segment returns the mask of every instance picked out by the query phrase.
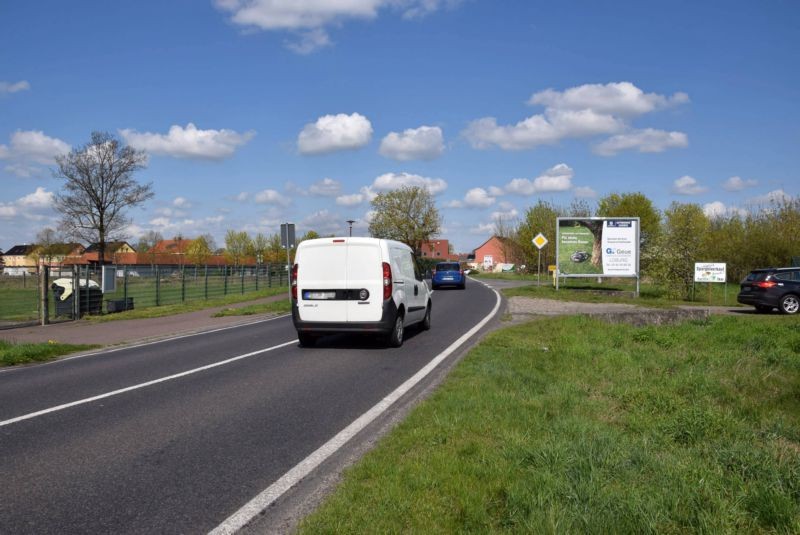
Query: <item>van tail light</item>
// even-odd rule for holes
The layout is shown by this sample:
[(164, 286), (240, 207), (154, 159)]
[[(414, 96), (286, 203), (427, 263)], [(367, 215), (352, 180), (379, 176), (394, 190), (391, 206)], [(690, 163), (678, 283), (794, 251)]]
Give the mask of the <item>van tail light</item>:
[(773, 281), (759, 281), (761, 282), (756, 282), (755, 281), (754, 286), (761, 288), (771, 288), (777, 286), (777, 283)]
[(297, 285), (298, 265), (299, 264), (295, 263), (292, 268), (291, 273), (291, 291), (292, 299), (297, 300)]
[(383, 278), (383, 300), (386, 300), (390, 298), (392, 293), (392, 274), (390, 264), (386, 262), (382, 262)]

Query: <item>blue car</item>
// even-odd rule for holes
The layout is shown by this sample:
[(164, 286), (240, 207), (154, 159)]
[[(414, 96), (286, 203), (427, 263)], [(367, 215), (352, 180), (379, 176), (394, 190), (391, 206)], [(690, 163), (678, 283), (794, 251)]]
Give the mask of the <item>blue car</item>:
[(435, 267), (432, 277), (432, 287), (434, 290), (444, 286), (454, 286), (460, 289), (465, 289), (466, 277), (458, 262), (439, 262)]

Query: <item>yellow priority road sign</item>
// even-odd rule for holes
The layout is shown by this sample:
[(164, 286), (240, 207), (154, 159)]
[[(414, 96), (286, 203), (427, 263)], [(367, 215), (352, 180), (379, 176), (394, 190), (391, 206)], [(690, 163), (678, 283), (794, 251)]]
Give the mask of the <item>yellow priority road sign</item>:
[(541, 233), (540, 233), (535, 237), (533, 238), (532, 242), (538, 249), (542, 249), (548, 242), (547, 238)]

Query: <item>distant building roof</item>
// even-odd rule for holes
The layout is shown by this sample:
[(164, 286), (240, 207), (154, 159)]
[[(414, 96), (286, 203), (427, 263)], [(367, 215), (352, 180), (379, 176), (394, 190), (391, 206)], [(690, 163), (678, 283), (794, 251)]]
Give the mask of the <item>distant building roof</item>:
[(183, 238), (185, 239), (171, 240), (162, 240), (155, 244), (152, 249), (150, 249), (149, 253), (171, 253), (175, 254), (186, 253), (187, 248), (189, 247), (194, 240)]
[(34, 245), (29, 245), (15, 245), (4, 254), (4, 256), (26, 256), (30, 254), (37, 247)]
[[(125, 241), (115, 241), (111, 242), (106, 242), (105, 247), (105, 253), (113, 253), (120, 249), (126, 246), (135, 251), (133, 247)], [(89, 253), (99, 253), (99, 243), (93, 243), (86, 248), (84, 252)]]

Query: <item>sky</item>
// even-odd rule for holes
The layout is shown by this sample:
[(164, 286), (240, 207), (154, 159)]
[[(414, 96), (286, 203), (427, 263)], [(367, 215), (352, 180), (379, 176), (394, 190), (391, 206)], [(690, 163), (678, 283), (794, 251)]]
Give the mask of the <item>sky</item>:
[(188, 0), (120, 2), (0, 2), (0, 251), (33, 241), (40, 229), (60, 226), (52, 201), (64, 182), (53, 176), (55, 157), (87, 144), (93, 131), (106, 131), (148, 155), (148, 164), (135, 178), (153, 186), (154, 199), (127, 211), (132, 221), (125, 234), (131, 243), (152, 229), (167, 237), (211, 234), (221, 247), (228, 229), (277, 234), (281, 222), (296, 223), (298, 236), (311, 229), (323, 235), (348, 233), (347, 220), (355, 220), (353, 235), (367, 236), (373, 196), (409, 184), (429, 189), (444, 221), (440, 238), (449, 239), (457, 252), (470, 252), (491, 236), (497, 220), (514, 224), (540, 199), (564, 207), (579, 198), (593, 206), (610, 193), (642, 192), (662, 211), (673, 202), (698, 203), (712, 218), (800, 195), (800, 4), (794, 0), (674, 2), (494, 0)]

